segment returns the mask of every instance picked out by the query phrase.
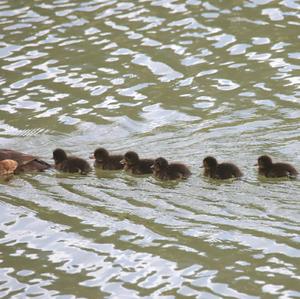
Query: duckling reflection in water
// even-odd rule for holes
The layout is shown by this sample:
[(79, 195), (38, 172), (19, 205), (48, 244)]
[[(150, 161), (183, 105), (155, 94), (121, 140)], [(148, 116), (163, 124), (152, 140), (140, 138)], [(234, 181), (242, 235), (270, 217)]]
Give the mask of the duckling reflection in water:
[(137, 153), (133, 151), (129, 151), (124, 155), (124, 159), (121, 160), (121, 163), (124, 164), (124, 170), (132, 174), (142, 175), (143, 174), (152, 174), (152, 170), (151, 166), (155, 163), (153, 159), (140, 159)]
[(160, 157), (155, 160), (153, 165), (152, 167), (154, 176), (162, 180), (169, 180), (184, 179), (188, 178), (191, 174), (191, 173), (187, 166), (183, 164), (179, 163), (171, 163), (169, 164), (167, 160), (164, 158)]
[(292, 164), (279, 162), (280, 163), (273, 163), (272, 159), (268, 156), (267, 155), (263, 155), (258, 158), (258, 163), (255, 165), (258, 166), (258, 173), (266, 177), (273, 178), (285, 177), (294, 178), (298, 175), (298, 171), (291, 165)]
[(95, 159), (94, 166), (101, 169), (106, 170), (118, 170), (123, 169), (124, 165), (120, 161), (125, 158), (124, 157), (123, 155), (110, 155), (106, 149), (102, 148), (97, 148), (94, 152), (93, 158)]
[(64, 172), (75, 173), (86, 174), (91, 171), (91, 167), (87, 161), (81, 158), (73, 156), (67, 156), (66, 152), (62, 149), (57, 148), (53, 152), (53, 158), (55, 162), (55, 167), (56, 169)]
[(243, 176), (243, 174), (237, 166), (232, 163), (221, 163), (219, 164), (215, 158), (211, 156), (207, 156), (209, 157), (204, 158), (203, 163), (204, 171), (204, 175), (211, 178), (216, 179), (223, 179), (238, 178)]

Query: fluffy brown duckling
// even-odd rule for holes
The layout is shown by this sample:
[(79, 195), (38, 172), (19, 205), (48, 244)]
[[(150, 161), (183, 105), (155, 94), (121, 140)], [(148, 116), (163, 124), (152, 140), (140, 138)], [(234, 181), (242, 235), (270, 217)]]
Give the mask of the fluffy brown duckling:
[(156, 159), (155, 159), (154, 163), (152, 167), (154, 176), (162, 180), (169, 180), (184, 179), (188, 178), (191, 174), (191, 173), (187, 166), (183, 164), (179, 163), (171, 163), (169, 164), (167, 160), (164, 158), (160, 157)]
[(37, 157), (27, 154), (13, 150), (5, 149), (0, 149), (0, 160), (3, 160), (7, 159), (16, 161), (18, 165), (17, 166), (16, 170), (14, 171), (15, 173), (28, 172), (43, 171), (52, 167), (51, 165)]
[(18, 165), (18, 163), (14, 160), (7, 159), (0, 161), (0, 176), (4, 176), (13, 174), (16, 169), (17, 169)]
[(110, 155), (106, 149), (102, 148), (97, 148), (94, 152), (93, 158), (95, 159), (94, 165), (96, 168), (100, 168), (104, 170), (118, 170), (123, 169), (124, 165), (120, 161), (125, 157), (122, 155)]
[(53, 151), (53, 158), (55, 162), (55, 167), (56, 169), (64, 172), (74, 173), (87, 174), (90, 170), (91, 172), (91, 167), (87, 161), (78, 157), (72, 156), (67, 156), (66, 152), (62, 149), (58, 148)]
[(235, 165), (231, 163), (222, 163), (218, 164), (217, 160), (213, 157), (211, 156), (207, 156), (209, 157), (204, 158), (203, 163), (204, 171), (204, 175), (211, 178), (218, 179), (222, 179), (237, 178), (243, 176), (243, 175), (239, 168)]
[(273, 178), (280, 177), (287, 177), (294, 178), (298, 175), (298, 171), (290, 164), (286, 163), (273, 163), (272, 159), (268, 156), (267, 155), (263, 155), (258, 158), (258, 162), (256, 165), (258, 166), (258, 170), (259, 174), (264, 176), (267, 177)]
[(121, 163), (124, 164), (124, 170), (132, 174), (152, 174), (152, 170), (151, 166), (155, 163), (153, 159), (140, 159), (137, 153), (133, 151), (129, 151), (124, 155), (124, 159), (121, 160)]

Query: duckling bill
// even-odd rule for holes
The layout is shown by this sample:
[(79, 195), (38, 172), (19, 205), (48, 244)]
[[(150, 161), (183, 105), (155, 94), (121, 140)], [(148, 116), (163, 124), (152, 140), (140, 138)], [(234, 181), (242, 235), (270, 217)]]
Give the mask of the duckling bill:
[(258, 173), (263, 176), (271, 178), (275, 178), (284, 177), (294, 178), (298, 175), (298, 171), (295, 168), (295, 167), (288, 163), (284, 163), (280, 162), (274, 164), (270, 156), (265, 155), (263, 155), (258, 158), (258, 164), (257, 162), (258, 168)]
[(118, 170), (123, 169), (124, 165), (120, 161), (125, 158), (124, 157), (123, 155), (110, 155), (108, 151), (106, 149), (102, 148), (97, 148), (94, 152), (93, 158), (95, 159), (94, 166), (101, 169), (106, 170)]
[(167, 160), (164, 158), (160, 157), (155, 160), (153, 165), (152, 167), (154, 176), (159, 179), (164, 180), (171, 180), (184, 179), (188, 178), (191, 174), (191, 173), (187, 166), (183, 164), (179, 163), (171, 163), (169, 164)]
[(121, 162), (124, 166), (124, 170), (132, 174), (142, 175), (143, 174), (152, 174), (152, 170), (151, 166), (155, 163), (153, 159), (140, 159), (137, 153), (133, 151), (129, 151), (124, 155), (124, 159), (121, 160)]
[(86, 174), (91, 171), (91, 167), (87, 161), (81, 158), (73, 156), (67, 156), (66, 152), (62, 149), (58, 148), (53, 151), (53, 158), (55, 162), (55, 167), (56, 169), (64, 172), (75, 173)]
[(216, 179), (223, 179), (238, 178), (243, 176), (243, 174), (241, 171), (235, 164), (231, 163), (221, 163), (219, 164), (215, 158), (211, 156), (207, 156), (209, 157), (204, 158), (203, 163), (204, 171), (204, 175), (211, 178)]

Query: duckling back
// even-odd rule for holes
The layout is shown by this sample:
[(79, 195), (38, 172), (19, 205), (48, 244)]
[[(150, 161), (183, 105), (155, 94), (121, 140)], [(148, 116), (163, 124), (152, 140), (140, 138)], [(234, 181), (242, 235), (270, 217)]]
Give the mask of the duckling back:
[(286, 163), (274, 163), (270, 169), (267, 169), (264, 173), (265, 176), (268, 177), (272, 178), (279, 177), (287, 177), (294, 178), (298, 175), (298, 171), (290, 164)]
[(138, 164), (134, 167), (133, 172), (133, 173), (138, 174), (152, 174), (152, 168), (151, 168), (154, 162), (154, 160), (152, 159), (140, 159)]
[(243, 176), (243, 174), (241, 171), (235, 164), (231, 163), (222, 163), (217, 165), (216, 178), (221, 179), (238, 178)]
[(119, 170), (123, 169), (124, 165), (120, 162), (123, 160), (124, 156), (122, 155), (110, 155), (108, 158), (100, 162), (96, 160), (95, 161), (94, 165), (97, 169), (98, 168), (105, 170)]
[(179, 163), (170, 163), (168, 166), (166, 173), (166, 177), (165, 179), (175, 180), (176, 179), (187, 179), (191, 174), (191, 173), (187, 166), (183, 164)]
[(76, 157), (70, 156), (64, 161), (63, 161), (57, 169), (58, 169), (64, 172), (75, 173), (86, 174), (91, 171), (91, 168), (89, 164), (86, 160)]

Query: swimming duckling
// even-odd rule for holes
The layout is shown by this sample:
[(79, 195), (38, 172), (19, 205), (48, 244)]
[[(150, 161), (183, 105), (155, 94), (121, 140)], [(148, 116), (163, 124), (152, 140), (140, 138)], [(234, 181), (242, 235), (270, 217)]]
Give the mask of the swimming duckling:
[(129, 151), (124, 155), (124, 159), (121, 160), (121, 163), (124, 164), (124, 170), (132, 174), (150, 174), (153, 172), (151, 167), (154, 163), (154, 159), (140, 159), (137, 153), (133, 151)]
[(18, 165), (18, 163), (14, 160), (6, 159), (1, 161), (0, 162), (0, 176), (4, 176), (8, 175), (13, 174), (16, 169), (17, 169)]
[(6, 159), (13, 160), (17, 162), (17, 167), (15, 171), (14, 170), (15, 173), (28, 172), (43, 171), (52, 167), (51, 165), (46, 162), (35, 156), (34, 156), (13, 150), (5, 149), (0, 149), (0, 160), (4, 160)]
[(209, 157), (204, 158), (203, 163), (204, 171), (204, 175), (211, 178), (218, 179), (222, 179), (237, 178), (243, 176), (243, 175), (239, 168), (235, 165), (231, 163), (222, 163), (218, 164), (217, 160), (213, 157), (211, 156), (207, 156)]
[(108, 151), (106, 149), (102, 148), (97, 148), (94, 152), (93, 159), (94, 157), (95, 161), (94, 165), (96, 168), (100, 168), (104, 170), (118, 170), (123, 169), (124, 165), (121, 162), (121, 160), (125, 157), (122, 155), (109, 155)]
[(190, 170), (188, 169), (186, 165), (179, 163), (171, 163), (169, 164), (167, 160), (164, 158), (160, 157), (155, 160), (153, 165), (152, 167), (154, 176), (162, 180), (169, 180), (184, 179), (188, 178), (191, 174)]
[(63, 149), (58, 148), (53, 151), (53, 158), (55, 162), (55, 167), (56, 169), (64, 172), (74, 173), (87, 174), (90, 170), (91, 172), (91, 168), (87, 161), (83, 159), (74, 156), (70, 156), (68, 157), (66, 153)]
[(264, 176), (267, 177), (273, 178), (278, 177), (287, 177), (294, 178), (297, 176), (298, 172), (291, 164), (285, 163), (273, 163), (271, 158), (267, 155), (263, 155), (258, 158), (258, 162), (256, 165), (258, 166), (258, 170), (259, 174)]

